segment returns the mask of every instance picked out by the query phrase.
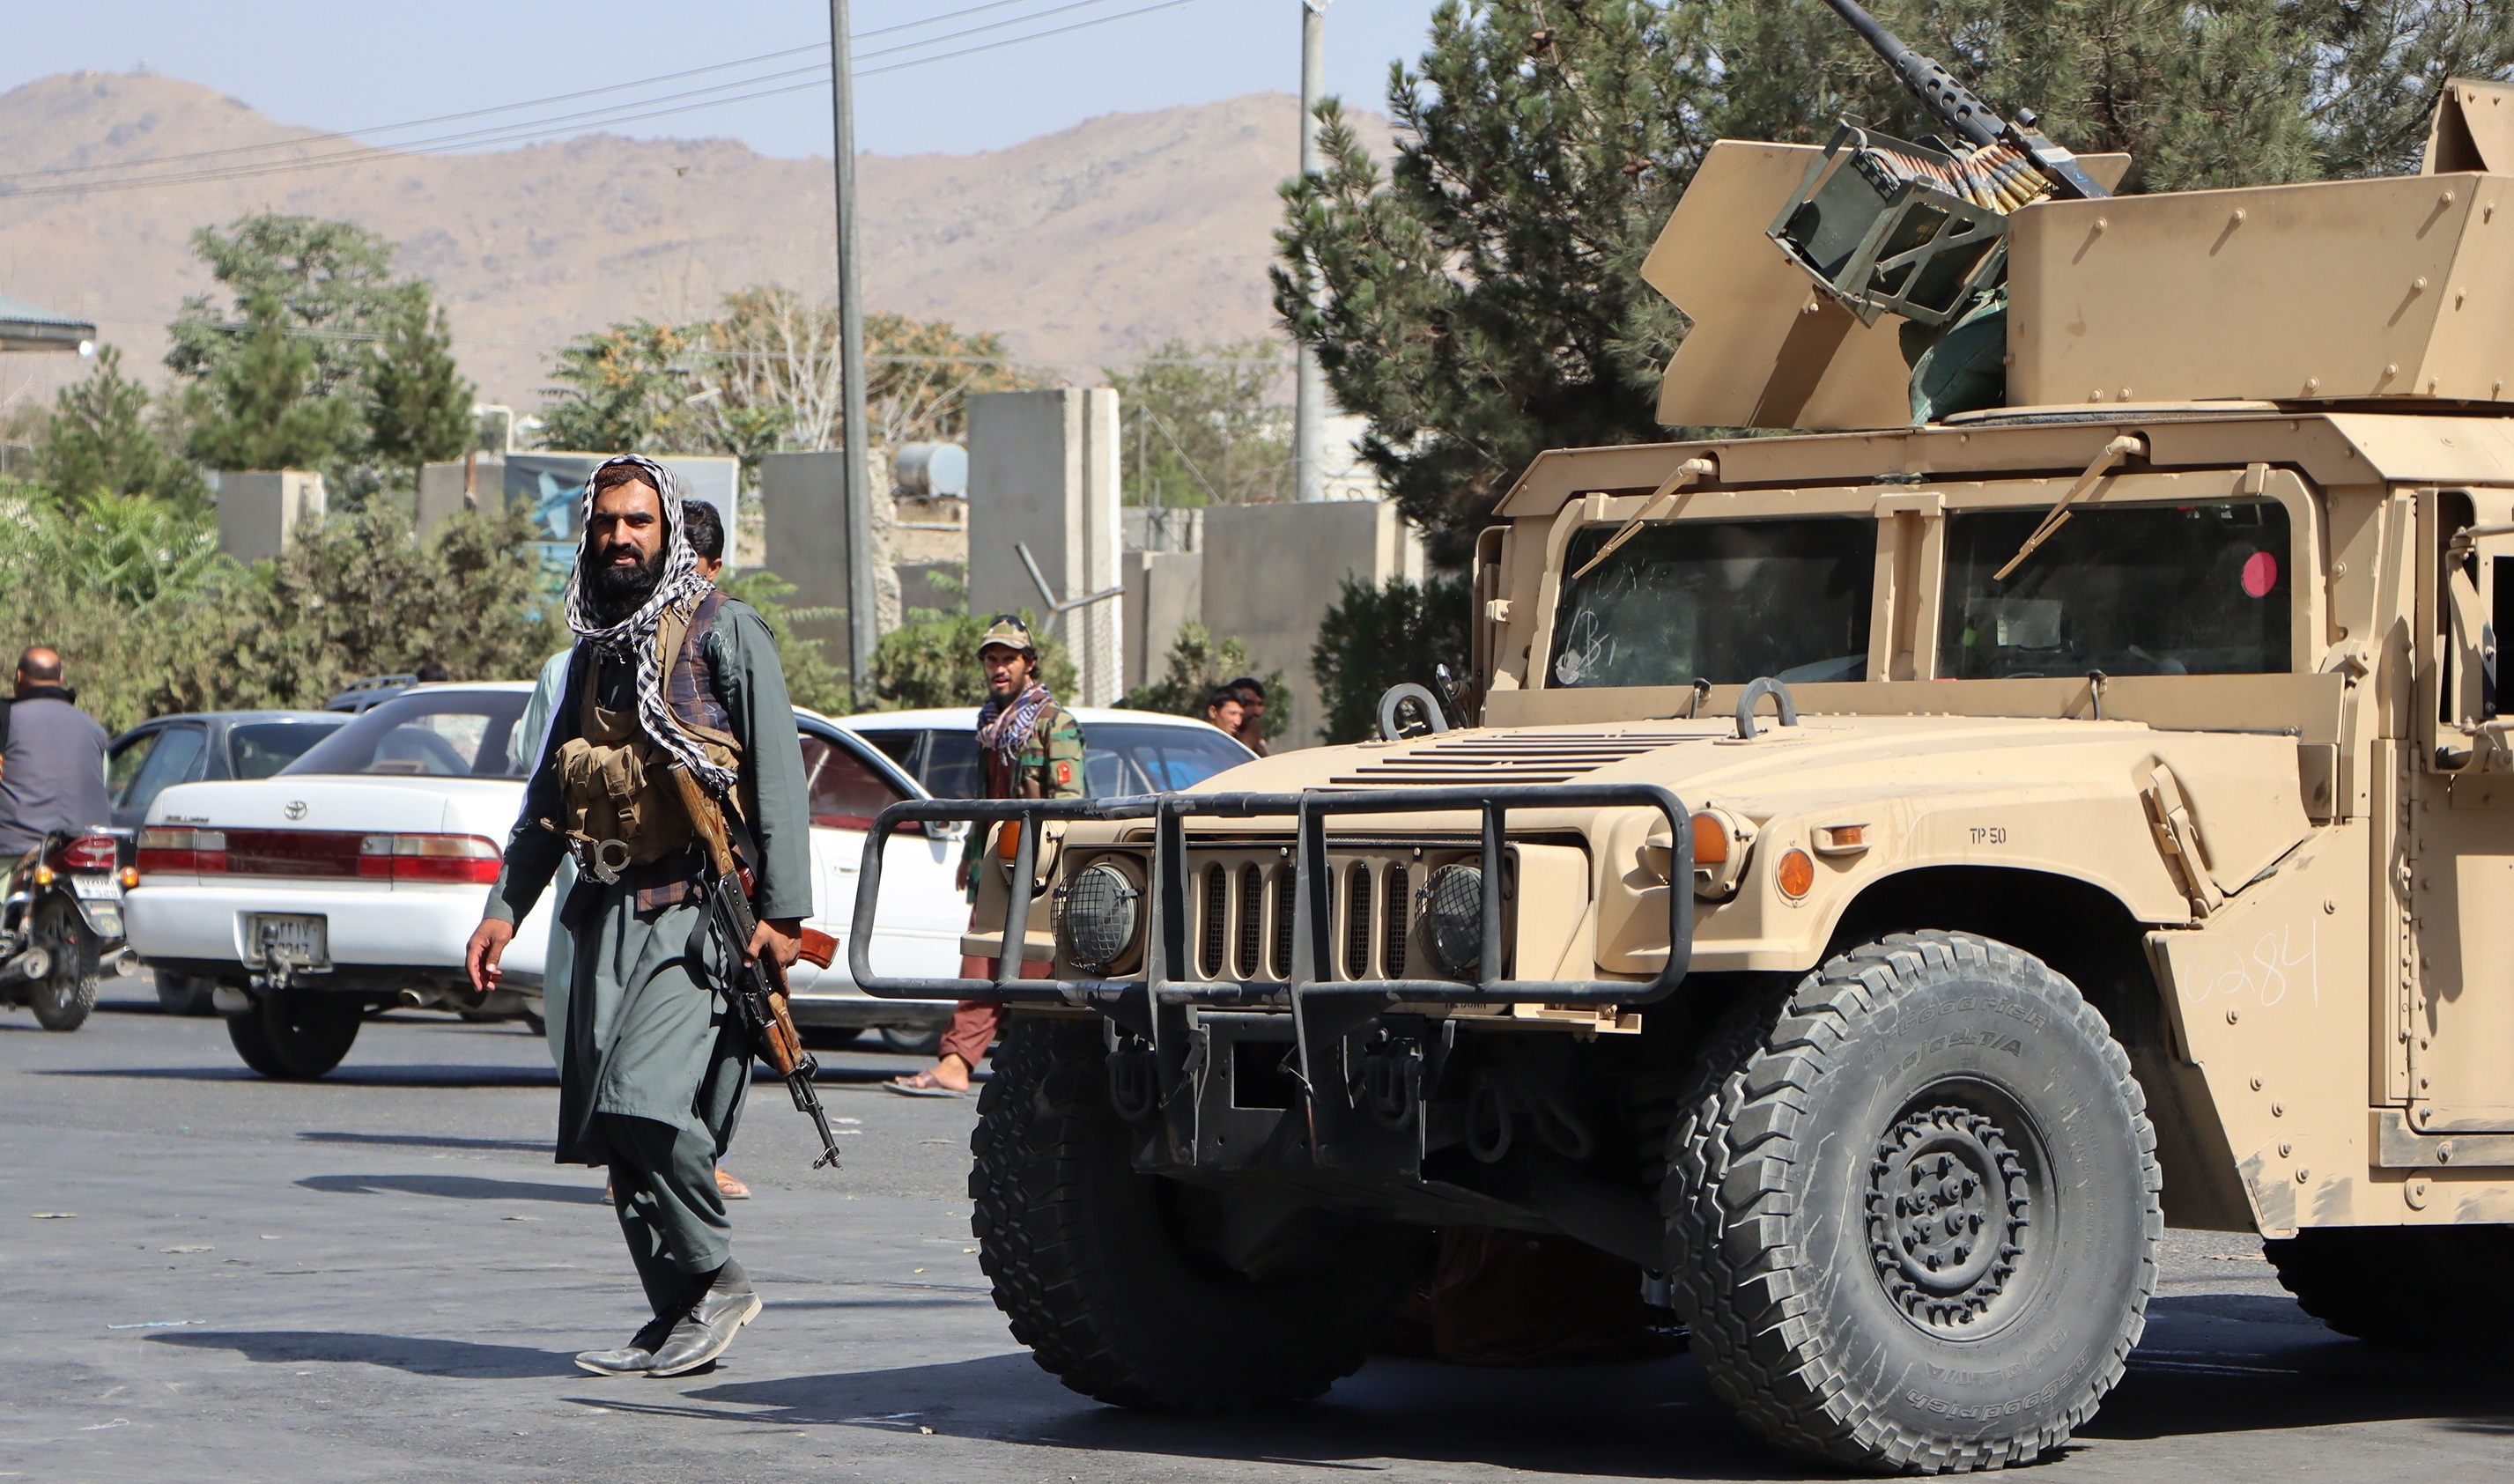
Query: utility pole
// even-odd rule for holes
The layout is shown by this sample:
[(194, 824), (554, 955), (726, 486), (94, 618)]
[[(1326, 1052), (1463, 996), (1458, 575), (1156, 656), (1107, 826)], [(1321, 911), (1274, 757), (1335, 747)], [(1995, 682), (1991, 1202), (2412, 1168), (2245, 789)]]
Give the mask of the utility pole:
[(878, 637), (876, 590), (864, 356), (859, 238), (856, 217), (856, 179), (848, 0), (830, 0), (836, 214), (837, 294), (841, 342), (843, 470), (843, 516), (848, 536), (848, 679), (859, 710), (869, 703), (870, 673)]
[[(1323, 466), (1325, 399), (1323, 375), (1314, 347), (1304, 341), (1297, 345), (1294, 447), (1297, 500), (1314, 502), (1325, 499)], [(1330, 0), (1301, 0), (1301, 105), (1299, 166), (1305, 176), (1321, 170), (1316, 111), (1323, 90), (1323, 13)]]

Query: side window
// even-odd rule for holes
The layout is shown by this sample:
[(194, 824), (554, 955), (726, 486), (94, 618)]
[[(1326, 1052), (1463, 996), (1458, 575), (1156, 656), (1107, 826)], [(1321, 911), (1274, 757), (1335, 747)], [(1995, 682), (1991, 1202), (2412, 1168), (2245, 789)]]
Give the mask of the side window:
[(977, 798), (985, 793), (985, 776), (980, 762), (974, 731), (937, 731), (929, 733), (921, 781), (931, 795), (948, 798)]
[(133, 780), (124, 809), (145, 812), (165, 788), (187, 780), (202, 757), (206, 741), (204, 729), (197, 726), (175, 726), (165, 730)]
[(812, 825), (831, 828), (869, 829), (880, 811), (903, 797), (875, 770), (849, 750), (819, 736), (805, 732), (800, 740), (807, 782), (808, 809)]
[(916, 730), (860, 730), (857, 735), (903, 768), (913, 772), (912, 756), (917, 742), (923, 734)]
[(112, 751), (107, 761), (106, 785), (109, 800), (115, 809), (124, 808), (129, 802), (129, 792), (152, 748), (165, 733), (161, 730), (148, 732), (126, 740)]

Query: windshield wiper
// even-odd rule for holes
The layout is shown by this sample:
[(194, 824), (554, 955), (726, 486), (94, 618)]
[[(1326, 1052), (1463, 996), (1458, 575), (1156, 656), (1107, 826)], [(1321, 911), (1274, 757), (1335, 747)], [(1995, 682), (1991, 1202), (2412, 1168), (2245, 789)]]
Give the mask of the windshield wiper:
[(2124, 459), (2132, 456), (2144, 457), (2147, 451), (2146, 439), (2137, 434), (2123, 434), (2111, 440), (2048, 513), (2011, 558), (1993, 575), (1992, 582), (2003, 582), (2041, 545), (2070, 517), (2070, 505)]
[(1719, 470), (1715, 460), (1707, 456), (1684, 461), (1645, 501), (1640, 511), (1623, 525), (1584, 565), (1572, 574), (1573, 581), (1583, 578), (1633, 537), (1651, 516), (1653, 507), (1661, 501), (1670, 499), (1688, 485), (1703, 477), (1716, 477)]

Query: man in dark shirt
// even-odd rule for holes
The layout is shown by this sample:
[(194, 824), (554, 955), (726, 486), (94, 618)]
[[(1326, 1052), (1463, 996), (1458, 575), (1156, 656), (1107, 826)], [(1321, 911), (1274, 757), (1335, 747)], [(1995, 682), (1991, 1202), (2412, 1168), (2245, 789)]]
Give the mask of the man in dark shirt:
[(107, 824), (111, 813), (104, 786), (104, 766), (108, 736), (101, 725), (75, 707), (75, 693), (63, 685), (63, 663), (56, 651), (40, 646), (25, 650), (16, 671), (14, 697), (0, 719), (0, 859), (15, 859), (54, 832), (75, 831)]

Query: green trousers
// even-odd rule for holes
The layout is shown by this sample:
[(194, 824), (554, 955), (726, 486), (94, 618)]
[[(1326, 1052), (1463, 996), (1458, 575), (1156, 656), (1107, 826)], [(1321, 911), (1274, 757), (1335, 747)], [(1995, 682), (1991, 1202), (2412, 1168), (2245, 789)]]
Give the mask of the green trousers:
[(715, 1152), (712, 1142), (698, 1130), (629, 1115), (596, 1112), (588, 1135), (608, 1146), (610, 1179), (617, 1217), (653, 1312), (660, 1317), (685, 1310), (694, 1300), (701, 1280), (710, 1275), (729, 1259), (731, 1223), (714, 1178)]

